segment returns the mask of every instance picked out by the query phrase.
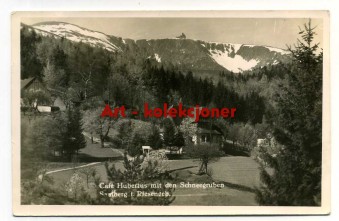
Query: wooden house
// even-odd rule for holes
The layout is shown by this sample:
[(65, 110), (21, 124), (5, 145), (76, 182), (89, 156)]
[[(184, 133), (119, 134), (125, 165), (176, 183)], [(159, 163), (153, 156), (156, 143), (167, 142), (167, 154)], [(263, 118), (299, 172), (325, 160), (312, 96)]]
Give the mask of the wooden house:
[(219, 127), (216, 126), (211, 119), (205, 119), (196, 123), (197, 125), (197, 130), (196, 134), (192, 137), (192, 141), (195, 145), (200, 144), (216, 144), (221, 145), (222, 143), (223, 138), (223, 134)]
[[(21, 86), (20, 84), (21, 92), (21, 106), (30, 108), (32, 107), (36, 108), (37, 111), (42, 112), (52, 112), (60, 110), (65, 110), (66, 106), (60, 97), (51, 90), (46, 87), (42, 81), (36, 78), (32, 77), (33, 78), (29, 78), (21, 80)], [(29, 93), (31, 93), (32, 92), (40, 92), (44, 95), (50, 99), (44, 99), (40, 101), (35, 100), (32, 104), (29, 104), (25, 103), (23, 98)]]

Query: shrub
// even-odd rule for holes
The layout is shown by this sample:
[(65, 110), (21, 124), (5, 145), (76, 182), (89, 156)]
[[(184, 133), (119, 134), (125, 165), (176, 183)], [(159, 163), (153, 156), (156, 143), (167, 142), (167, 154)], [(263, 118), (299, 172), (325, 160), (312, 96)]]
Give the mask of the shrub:
[(222, 152), (220, 151), (218, 146), (214, 145), (199, 145), (195, 146), (191, 146), (187, 148), (187, 155), (192, 156), (190, 157), (197, 158), (200, 162), (199, 174), (207, 174), (208, 170), (208, 165), (210, 162), (214, 162), (220, 159), (219, 158), (221, 155), (222, 157)]

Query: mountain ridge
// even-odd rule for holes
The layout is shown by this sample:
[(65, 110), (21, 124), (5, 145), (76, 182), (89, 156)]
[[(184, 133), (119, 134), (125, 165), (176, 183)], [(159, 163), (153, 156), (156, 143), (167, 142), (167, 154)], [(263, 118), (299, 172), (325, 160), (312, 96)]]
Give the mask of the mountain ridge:
[(112, 52), (124, 53), (127, 47), (139, 51), (140, 56), (153, 59), (159, 63), (166, 64), (172, 64), (177, 66), (182, 69), (214, 71), (227, 71), (235, 73), (240, 73), (251, 70), (255, 68), (270, 65), (275, 65), (281, 62), (284, 62), (289, 59), (289, 52), (283, 49), (269, 46), (246, 44), (211, 42), (196, 39), (182, 38), (146, 39), (125, 39), (112, 35), (108, 35), (99, 31), (94, 31), (80, 26), (65, 22), (52, 21), (48, 22), (40, 22), (29, 26), (34, 29), (38, 34), (62, 37), (75, 42), (82, 42), (95, 47), (100, 47)]

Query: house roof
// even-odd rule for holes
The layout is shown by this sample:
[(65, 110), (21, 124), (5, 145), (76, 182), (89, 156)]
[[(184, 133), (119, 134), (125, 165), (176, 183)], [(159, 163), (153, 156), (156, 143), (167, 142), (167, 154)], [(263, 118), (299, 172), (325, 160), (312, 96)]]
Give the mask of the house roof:
[(21, 90), (29, 86), (35, 79), (35, 77), (31, 77), (29, 78), (28, 78), (21, 80)]
[(198, 134), (211, 134), (218, 135), (222, 135), (221, 133), (216, 130), (211, 130), (203, 128), (198, 128), (197, 133)]

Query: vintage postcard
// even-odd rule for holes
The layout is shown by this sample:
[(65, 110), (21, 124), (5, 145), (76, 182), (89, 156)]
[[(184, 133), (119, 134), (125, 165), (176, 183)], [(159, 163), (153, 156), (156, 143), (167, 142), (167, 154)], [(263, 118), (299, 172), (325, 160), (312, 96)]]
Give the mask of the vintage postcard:
[(13, 214), (17, 216), (76, 216), (97, 215), (128, 216), (229, 215), (330, 214), (330, 172), (329, 13), (324, 11), (141, 11), (137, 12), (15, 12), (12, 16), (12, 90)]

